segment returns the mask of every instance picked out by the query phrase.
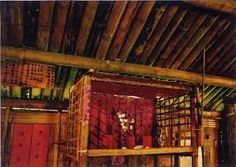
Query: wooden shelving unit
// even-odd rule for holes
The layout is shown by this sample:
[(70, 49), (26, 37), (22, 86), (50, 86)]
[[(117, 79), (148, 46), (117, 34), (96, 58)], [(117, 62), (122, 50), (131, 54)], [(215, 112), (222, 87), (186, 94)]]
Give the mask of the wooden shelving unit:
[(94, 157), (111, 156), (120, 156), (137, 155), (152, 155), (157, 154), (155, 155), (166, 154), (189, 154), (193, 153), (193, 148), (191, 147), (166, 147), (162, 148), (158, 148), (140, 149), (94, 149), (88, 150), (88, 157)]

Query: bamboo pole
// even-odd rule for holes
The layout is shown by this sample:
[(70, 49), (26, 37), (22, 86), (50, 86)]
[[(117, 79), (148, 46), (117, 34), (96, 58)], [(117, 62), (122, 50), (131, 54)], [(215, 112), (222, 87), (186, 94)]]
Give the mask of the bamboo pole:
[(230, 0), (223, 0), (225, 1), (219, 0), (221, 1), (209, 0), (207, 1), (201, 0), (202, 1), (198, 0), (185, 0), (185, 2), (196, 6), (212, 10), (214, 10), (227, 13), (232, 14), (236, 14), (236, 3), (234, 1)]
[[(172, 78), (177, 80), (186, 81), (197, 83), (202, 83), (202, 75), (197, 73), (190, 72), (170, 69), (157, 67), (153, 67), (142, 65), (133, 64), (117, 62), (109, 61), (96, 60), (96, 59), (78, 56), (73, 56), (65, 54), (46, 52), (20, 48), (8, 47), (1, 47), (1, 55), (5, 57), (17, 58), (17, 59), (30, 61), (37, 62), (52, 64), (57, 65), (68, 66), (82, 68), (98, 70), (108, 72), (116, 72), (141, 75), (158, 78), (160, 77), (167, 78)], [(236, 88), (236, 80), (230, 78), (212, 75), (205, 75), (205, 84), (221, 86), (223, 87)]]

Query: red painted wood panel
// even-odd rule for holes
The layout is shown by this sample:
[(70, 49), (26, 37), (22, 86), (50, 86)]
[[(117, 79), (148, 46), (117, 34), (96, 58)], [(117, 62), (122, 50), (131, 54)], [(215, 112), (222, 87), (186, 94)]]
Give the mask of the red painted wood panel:
[(46, 167), (47, 165), (47, 158), (49, 145), (50, 137), (50, 125), (44, 124), (34, 124), (33, 126), (32, 141), (30, 153), (29, 167)]
[(15, 124), (14, 126), (12, 140), (12, 145), (10, 161), (10, 167), (28, 167), (30, 150), (31, 141), (32, 129), (32, 125), (30, 124)]

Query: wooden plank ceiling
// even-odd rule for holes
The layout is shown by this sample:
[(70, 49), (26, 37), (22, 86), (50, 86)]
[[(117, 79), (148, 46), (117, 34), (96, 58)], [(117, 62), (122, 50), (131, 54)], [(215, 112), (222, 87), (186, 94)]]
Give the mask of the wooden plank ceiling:
[[(182, 2), (128, 1), (105, 1), (101, 2), (95, 1), (84, 2), (80, 1), (32, 2), (29, 1), (25, 2), (1, 2), (1, 43), (5, 46), (12, 46), (39, 49), (45, 51), (65, 53), (105, 60), (112, 60), (147, 65), (202, 73), (202, 57), (203, 51), (205, 48), (206, 62), (206, 73), (236, 78), (236, 51), (235, 47), (236, 41), (235, 13), (231, 14), (204, 9)], [(58, 66), (56, 76), (56, 88), (52, 90), (35, 88), (26, 88), (15, 86), (1, 85), (2, 97), (56, 100), (64, 101), (68, 99), (68, 93), (71, 86), (86, 70)], [(217, 87), (207, 85), (204, 90), (205, 108), (209, 110), (220, 109), (223, 98), (230, 96), (235, 95), (235, 89)]]

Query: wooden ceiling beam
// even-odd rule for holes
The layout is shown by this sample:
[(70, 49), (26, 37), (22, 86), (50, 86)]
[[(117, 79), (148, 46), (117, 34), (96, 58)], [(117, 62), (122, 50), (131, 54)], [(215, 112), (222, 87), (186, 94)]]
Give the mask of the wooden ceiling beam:
[(114, 4), (110, 15), (105, 29), (102, 35), (102, 37), (97, 50), (96, 54), (96, 58), (104, 60), (105, 59), (109, 48), (116, 31), (120, 22), (121, 18), (122, 17), (126, 7), (127, 3), (127, 1), (116, 1)]
[(209, 16), (207, 20), (202, 24), (196, 33), (187, 44), (174, 62), (171, 68), (176, 69), (178, 69), (179, 68), (181, 64), (189, 54), (192, 50), (203, 37), (206, 33), (212, 26), (218, 18), (218, 16), (212, 17)]
[(122, 62), (126, 62), (127, 59), (135, 43), (138, 38), (138, 37), (142, 30), (149, 15), (150, 14), (153, 7), (155, 3), (155, 1), (144, 1), (141, 6), (137, 14), (137, 16), (132, 25), (131, 30), (132, 30), (129, 34), (124, 45), (123, 46), (120, 52), (118, 57)]
[(108, 52), (108, 59), (110, 60), (114, 60), (117, 58), (120, 51), (125, 40), (125, 38), (128, 32), (134, 18), (141, 4), (141, 2), (135, 1), (130, 1), (128, 4), (123, 17), (121, 21), (116, 34), (110, 48)]
[(140, 58), (142, 63), (145, 64), (146, 64), (148, 59), (152, 52), (155, 47), (160, 39), (164, 31), (165, 31), (178, 9), (178, 6), (171, 6), (167, 8), (167, 9), (162, 16), (160, 21), (156, 27), (151, 37), (148, 41), (144, 49), (143, 53)]
[(167, 60), (164, 64), (164, 67), (170, 68), (173, 63), (180, 53), (182, 51), (189, 41), (193, 36), (202, 24), (206, 19), (207, 18), (207, 14), (202, 14), (200, 15), (196, 18), (197, 19), (193, 21), (193, 23), (189, 29), (184, 35), (181, 39), (177, 44), (178, 45), (175, 45), (168, 57), (169, 57), (168, 62)]
[(83, 14), (83, 16), (80, 27), (77, 39), (75, 52), (77, 56), (78, 55), (84, 55), (84, 53), (89, 36), (94, 20), (98, 6), (99, 3), (96, 1), (88, 1), (86, 5)]
[[(229, 26), (230, 22), (226, 19), (221, 19), (223, 20), (218, 20), (207, 32), (198, 43), (193, 49), (183, 62), (181, 64), (179, 68), (181, 70), (187, 70), (188, 68), (193, 62), (197, 57), (197, 56), (201, 56), (200, 54), (204, 49), (212, 38), (217, 34), (219, 30), (224, 28), (226, 26)], [(229, 23), (227, 24), (225, 25), (225, 23)]]
[(2, 98), (1, 101), (1, 106), (4, 107), (12, 107), (25, 108), (29, 108), (46, 109), (56, 109), (63, 110), (67, 109), (67, 105), (62, 103), (58, 101), (54, 101), (50, 102), (51, 101), (34, 100), (17, 99), (6, 99)]
[(202, 0), (184, 0), (185, 2), (195, 6), (204, 8), (217, 11), (226, 13), (235, 15), (236, 13), (236, 2), (235, 2), (232, 0), (217, 0), (219, 1), (213, 0), (206, 0), (208, 1)]
[[(7, 47), (1, 47), (1, 56), (4, 57), (14, 58), (22, 60), (29, 61), (51, 64), (63, 66), (67, 66), (80, 68), (91, 69), (108, 72), (134, 74), (151, 77), (156, 78), (170, 78), (183, 81), (187, 81), (197, 83), (202, 83), (202, 75), (198, 73), (189, 72), (164, 68), (133, 64), (117, 62), (109, 61), (105, 61), (79, 56), (72, 56), (72, 55), (56, 53), (39, 51), (35, 50), (21, 48)], [(207, 75), (206, 73), (205, 78), (205, 84), (212, 85), (222, 86), (223, 87), (236, 88), (236, 80), (230, 78), (212, 75)]]
[[(161, 52), (166, 45), (167, 43), (170, 39), (177, 28), (185, 16), (187, 12), (187, 10), (186, 9), (182, 9), (178, 11), (177, 11), (175, 15), (169, 25), (167, 29), (167, 32), (163, 34), (163, 35), (157, 45), (154, 49), (149, 57), (149, 60), (147, 61), (151, 62), (147, 64), (153, 65), (155, 62), (157, 63), (154, 65), (156, 66), (160, 66), (164, 63), (163, 59), (164, 58), (159, 56)], [(158, 57), (158, 61), (157, 62), (156, 62), (157, 59)]]
[(44, 50), (47, 51), (49, 42), (51, 26), (52, 22), (52, 18), (54, 9), (54, 6), (55, 2), (51, 1), (45, 2), (47, 1), (40, 1), (39, 15), (39, 23), (38, 27), (37, 42), (37, 46), (40, 50)]

